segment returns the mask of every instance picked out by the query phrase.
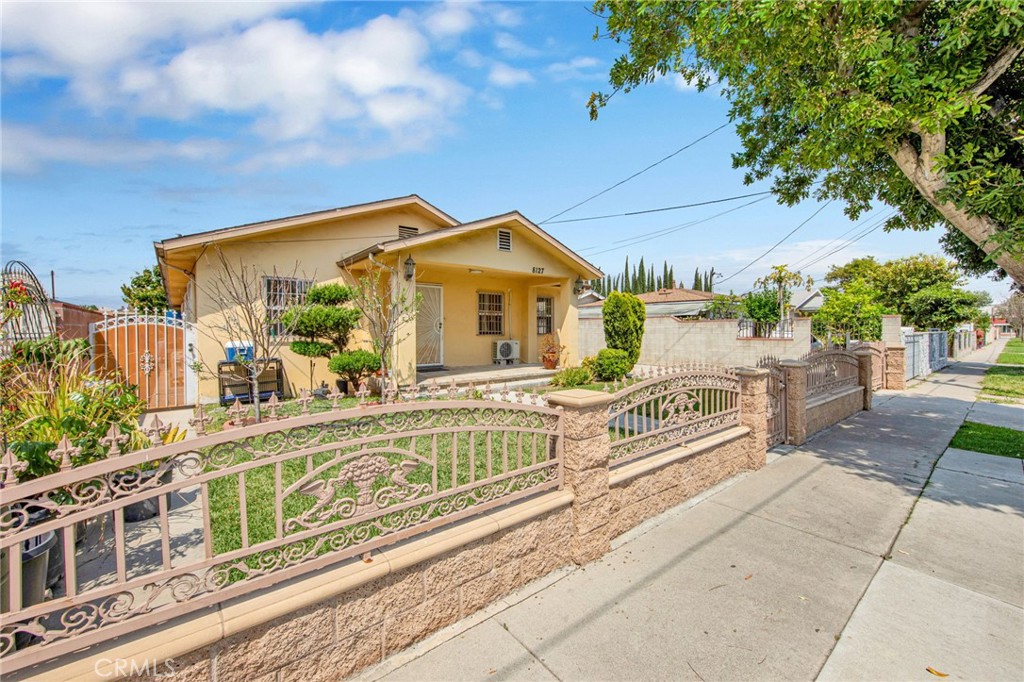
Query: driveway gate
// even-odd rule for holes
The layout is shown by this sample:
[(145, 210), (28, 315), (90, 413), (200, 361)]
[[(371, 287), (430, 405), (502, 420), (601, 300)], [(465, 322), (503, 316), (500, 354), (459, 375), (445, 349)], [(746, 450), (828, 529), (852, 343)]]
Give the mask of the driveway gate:
[(184, 407), (194, 404), (197, 391), (197, 378), (189, 366), (194, 358), (195, 328), (172, 313), (159, 314), (117, 311), (107, 314), (103, 320), (90, 325), (90, 338), (93, 350), (94, 370), (101, 374), (116, 375), (122, 380), (137, 387), (138, 396), (147, 403), (149, 409)]
[(786, 397), (785, 370), (779, 365), (779, 359), (774, 356), (765, 356), (759, 361), (757, 366), (768, 370), (768, 411), (767, 448), (786, 443), (787, 438)]

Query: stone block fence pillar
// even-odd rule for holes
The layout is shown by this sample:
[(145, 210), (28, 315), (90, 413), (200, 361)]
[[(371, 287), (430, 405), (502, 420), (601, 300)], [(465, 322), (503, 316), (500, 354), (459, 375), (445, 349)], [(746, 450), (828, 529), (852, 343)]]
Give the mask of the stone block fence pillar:
[(809, 363), (803, 361), (786, 359), (779, 362), (779, 366), (784, 369), (784, 375), (786, 402), (785, 406), (787, 431), (786, 438), (787, 444), (798, 446), (805, 444), (807, 437), (807, 376)]
[(901, 329), (902, 321), (900, 315), (882, 315), (882, 331), (881, 340), (888, 345), (902, 345), (903, 341)]
[(886, 346), (885, 361), (885, 378), (884, 385), (887, 390), (904, 390), (906, 387), (906, 356), (905, 358), (906, 347), (901, 344), (891, 345)]
[(858, 350), (853, 353), (857, 357), (858, 363), (858, 370), (859, 383), (863, 388), (863, 410), (871, 410), (873, 390), (873, 372), (872, 359), (873, 353), (869, 350)]
[(754, 470), (762, 468), (766, 462), (768, 418), (768, 390), (769, 370), (761, 368), (740, 367), (735, 370), (740, 380), (740, 393), (741, 423), (751, 429), (748, 448), (748, 459), (749, 467)]
[(609, 465), (610, 443), (608, 407), (614, 396), (606, 393), (576, 389), (547, 394), (549, 404), (563, 407), (563, 469), (565, 486), (573, 492), (575, 498), (571, 507), (572, 525), (571, 555), (574, 563), (582, 565), (599, 558), (610, 550), (611, 531), (611, 502), (609, 494)]

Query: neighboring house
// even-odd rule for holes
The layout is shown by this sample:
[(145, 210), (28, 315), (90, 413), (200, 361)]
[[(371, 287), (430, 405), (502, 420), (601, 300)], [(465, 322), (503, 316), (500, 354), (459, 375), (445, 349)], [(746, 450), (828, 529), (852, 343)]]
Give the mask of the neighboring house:
[(61, 301), (53, 300), (51, 304), (54, 314), (56, 328), (58, 337), (64, 340), (82, 338), (88, 339), (90, 335), (89, 328), (90, 324), (102, 321), (105, 315), (100, 311), (91, 309)]
[(811, 316), (821, 308), (824, 302), (824, 296), (820, 290), (815, 290), (811, 292), (803, 292), (802, 298), (795, 298), (791, 308), (798, 314), (804, 316)]
[[(265, 301), (273, 306), (280, 291), (297, 301), (313, 283), (343, 282), (368, 270), (374, 260), (397, 269), (389, 285), (422, 294), (422, 301), (415, 323), (402, 333), (392, 361), (400, 384), (415, 382), (417, 368), (491, 365), (496, 340), (518, 341), (520, 361), (537, 363), (539, 337), (553, 331), (566, 347), (565, 363), (578, 362), (577, 299), (587, 280), (600, 278), (603, 273), (516, 211), (464, 224), (415, 195), (182, 236), (155, 243), (156, 254), (171, 305), (197, 324), (197, 352), (209, 365), (224, 357), (224, 349), (208, 334), (222, 308), (208, 293), (220, 270), (215, 248), (233, 262), (256, 266), (264, 275)], [(290, 384), (303, 386), (308, 379), (309, 361), (286, 350), (281, 354)], [(199, 387), (203, 398), (216, 396), (215, 382), (204, 378)], [(317, 363), (316, 382), (334, 380), (323, 361)], [(274, 277), (273, 273), (290, 273), (297, 262), (299, 275), (295, 278)]]
[[(645, 305), (647, 317), (671, 316), (676, 317), (690, 318), (697, 317), (707, 306), (714, 297), (715, 293), (683, 288), (673, 288), (640, 294), (636, 295)], [(580, 305), (580, 317), (590, 319), (602, 317), (603, 300)]]
[(582, 307), (583, 306), (592, 303), (603, 303), (606, 297), (591, 289), (587, 289), (578, 298), (578, 305)]

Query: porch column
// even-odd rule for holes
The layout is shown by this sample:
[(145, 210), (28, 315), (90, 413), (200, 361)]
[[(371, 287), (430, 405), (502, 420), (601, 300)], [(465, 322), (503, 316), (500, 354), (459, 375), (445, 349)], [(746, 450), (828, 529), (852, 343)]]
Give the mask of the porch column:
[(578, 310), (576, 296), (572, 290), (574, 279), (570, 278), (562, 281), (556, 301), (556, 308), (554, 312), (556, 320), (560, 310), (563, 315), (558, 331), (559, 342), (566, 347), (564, 358), (564, 366), (578, 366), (581, 360), (579, 348)]
[[(404, 386), (415, 384), (416, 380), (416, 331), (415, 314), (397, 328), (392, 360), (392, 367), (395, 374), (395, 378), (399, 385)], [(411, 280), (406, 280), (403, 273), (403, 262), (410, 254), (402, 253), (398, 256), (396, 268), (397, 272), (392, 274), (391, 281), (392, 300), (398, 300), (403, 296), (408, 305), (416, 297), (416, 277), (415, 273)]]

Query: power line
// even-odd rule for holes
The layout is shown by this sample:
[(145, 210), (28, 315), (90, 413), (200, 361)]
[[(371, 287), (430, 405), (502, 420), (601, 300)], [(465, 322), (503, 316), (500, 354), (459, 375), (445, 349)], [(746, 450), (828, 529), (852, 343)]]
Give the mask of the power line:
[[(618, 250), (644, 242), (648, 241), (701, 224), (760, 202), (765, 201), (768, 197), (763, 197), (705, 218), (688, 222), (641, 235), (613, 242), (620, 245), (587, 254), (588, 258), (605, 253)], [(578, 251), (592, 251), (600, 246), (591, 246)]]
[(804, 265), (803, 267), (810, 267), (827, 258), (847, 248), (883, 226), (888, 218), (895, 214), (895, 210), (882, 218), (878, 223), (851, 239), (845, 244)]
[(654, 163), (624, 179), (570, 207), (538, 223), (542, 225), (589, 202), (594, 199), (620, 186), (670, 159), (701, 141), (723, 129), (731, 124), (731, 122), (727, 122), (696, 139)]
[(824, 245), (806, 255), (791, 265), (794, 267), (807, 260), (814, 257), (816, 254), (829, 248), (834, 244), (840, 241), (843, 237), (860, 228), (866, 223), (876, 218), (878, 213), (873, 213), (860, 221), (847, 230)]
[(542, 221), (548, 224), (559, 224), (588, 221), (620, 217), (625, 217), (658, 212), (662, 212), (727, 202), (755, 196), (760, 196), (770, 194), (770, 190), (753, 193), (700, 202), (666, 207), (628, 212), (624, 213), (595, 216), (571, 219)]
[(817, 209), (813, 214), (798, 225), (770, 248), (762, 254), (733, 274), (718, 281), (717, 284), (723, 283), (737, 276), (749, 268), (755, 263), (763, 258), (775, 250), (779, 246), (819, 214), (828, 206), (833, 202), (831, 200)]

